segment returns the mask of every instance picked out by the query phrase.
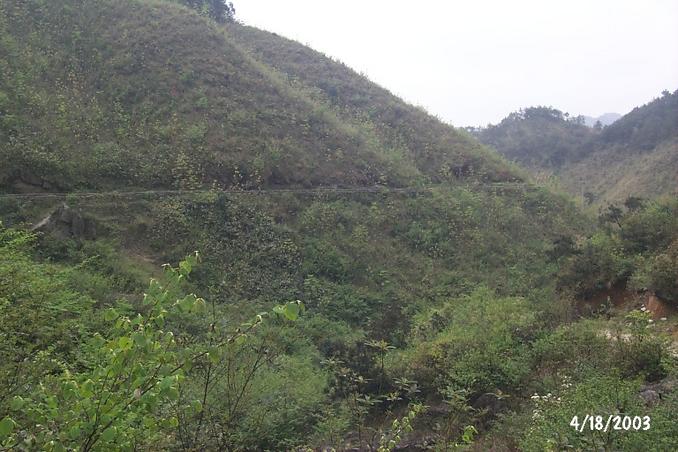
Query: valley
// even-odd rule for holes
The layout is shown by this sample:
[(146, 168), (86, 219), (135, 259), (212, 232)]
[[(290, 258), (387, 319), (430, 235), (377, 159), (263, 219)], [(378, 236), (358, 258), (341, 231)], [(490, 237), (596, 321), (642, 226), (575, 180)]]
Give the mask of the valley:
[[(5, 0), (0, 3), (0, 431), (0, 450), (272, 450), (674, 450), (678, 445), (675, 339), (678, 332), (678, 201), (675, 196), (675, 91), (596, 131), (551, 109), (528, 109), (485, 131), (467, 133), (404, 101), (343, 64), (294, 41), (238, 22), (224, 2), (181, 0)], [(634, 431), (572, 431), (571, 418), (587, 414), (651, 416), (651, 429)], [(545, 170), (558, 175), (564, 190), (537, 177)], [(582, 190), (592, 193), (591, 207), (584, 205)]]

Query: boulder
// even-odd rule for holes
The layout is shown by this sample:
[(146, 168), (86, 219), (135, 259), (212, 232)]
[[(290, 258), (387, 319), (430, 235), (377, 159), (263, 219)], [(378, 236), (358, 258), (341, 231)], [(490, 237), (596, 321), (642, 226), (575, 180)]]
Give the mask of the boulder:
[(640, 389), (639, 393), (639, 397), (644, 401), (646, 405), (651, 406), (656, 404), (678, 389), (678, 380), (671, 378), (667, 378), (656, 383), (643, 385)]
[(641, 398), (644, 402), (646, 406), (652, 406), (658, 403), (661, 399), (659, 394), (655, 391), (650, 389), (646, 389), (639, 394)]

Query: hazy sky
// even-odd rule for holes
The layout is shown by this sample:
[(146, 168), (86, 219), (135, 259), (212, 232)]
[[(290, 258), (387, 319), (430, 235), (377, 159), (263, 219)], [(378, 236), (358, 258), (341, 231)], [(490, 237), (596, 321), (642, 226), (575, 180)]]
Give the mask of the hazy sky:
[(246, 23), (297, 40), (341, 61), (403, 98), (458, 126), (492, 124), (518, 108), (534, 105), (549, 105), (570, 113), (596, 116), (605, 112), (625, 113), (659, 95), (663, 89), (678, 90), (678, 0), (569, 0), (565, 1), (519, 0), (402, 1), (398, 0), (234, 0), (237, 18)]

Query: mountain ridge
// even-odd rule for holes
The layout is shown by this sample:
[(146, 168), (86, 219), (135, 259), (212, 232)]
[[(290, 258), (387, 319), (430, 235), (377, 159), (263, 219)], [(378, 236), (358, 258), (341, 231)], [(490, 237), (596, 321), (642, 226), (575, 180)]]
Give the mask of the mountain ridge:
[[(13, 110), (11, 117), (5, 117), (0, 132), (10, 146), (3, 148), (6, 160), (14, 164), (0, 172), (0, 183), (40, 179), (49, 186), (90, 188), (97, 183), (137, 186), (141, 184), (168, 187), (181, 183), (190, 185), (249, 186), (371, 185), (378, 184), (400, 186), (465, 177), (505, 180), (520, 177), (517, 172), (466, 137), (422, 112), (419, 116), (421, 136), (430, 129), (436, 131), (426, 139), (404, 144), (392, 127), (380, 121), (340, 118), (336, 107), (299, 89), (274, 69), (256, 60), (220, 29), (178, 5), (151, 2), (131, 3), (129, 7), (140, 9), (138, 17), (153, 17), (149, 23), (129, 17), (123, 19), (136, 44), (131, 52), (119, 47), (121, 27), (99, 20), (105, 15), (120, 17), (127, 4), (117, 5), (98, 0), (93, 3), (102, 10), (98, 17), (86, 2), (74, 2), (80, 11), (60, 10), (58, 4), (43, 14), (60, 24), (50, 30), (48, 37), (25, 39), (36, 26), (29, 20), (30, 10), (17, 8), (3, 25), (13, 37), (4, 48), (15, 56), (6, 60), (5, 74), (21, 74), (25, 81), (5, 79), (2, 89), (4, 106)], [(354, 92), (356, 96), (377, 96), (393, 103), (394, 115), (412, 115), (413, 109), (370, 82)], [(66, 77), (46, 81), (57, 89), (48, 88), (39, 78), (47, 71), (42, 55), (53, 51), (51, 64), (61, 68)], [(34, 79), (36, 92), (30, 94), (16, 88)], [(77, 53), (49, 50), (59, 44), (76, 47)], [(181, 25), (173, 36), (163, 32), (171, 21)], [(141, 70), (155, 73), (153, 85), (140, 77)], [(100, 71), (112, 74), (106, 81), (95, 78)], [(344, 76), (355, 82), (361, 78), (351, 71)], [(73, 32), (89, 38), (73, 42)], [(91, 32), (93, 23), (100, 30), (96, 39)], [(168, 54), (172, 48), (185, 49), (180, 54)], [(232, 23), (229, 30), (238, 32), (242, 26)], [(143, 161), (134, 150), (145, 148)], [(172, 180), (182, 172), (183, 183)], [(433, 150), (426, 148), (437, 141), (441, 143)], [(78, 170), (68, 167), (76, 162)]]
[(604, 113), (596, 117), (585, 115), (584, 116), (586, 126), (592, 127), (596, 126), (597, 123), (600, 122), (600, 126), (606, 126), (611, 124), (623, 116), (621, 114), (613, 112), (607, 112), (609, 113)]
[(607, 126), (599, 128), (590, 128), (584, 124), (582, 117), (572, 118), (555, 109), (535, 107), (510, 115), (497, 125), (482, 129), (472, 129), (472, 133), (486, 144), (493, 147), (501, 154), (526, 166), (535, 176), (555, 175), (559, 185), (571, 194), (588, 203), (602, 204), (622, 201), (628, 196), (651, 197), (674, 194), (678, 189), (678, 166), (675, 159), (678, 134), (678, 92), (663, 91), (662, 95), (642, 106), (637, 107)]

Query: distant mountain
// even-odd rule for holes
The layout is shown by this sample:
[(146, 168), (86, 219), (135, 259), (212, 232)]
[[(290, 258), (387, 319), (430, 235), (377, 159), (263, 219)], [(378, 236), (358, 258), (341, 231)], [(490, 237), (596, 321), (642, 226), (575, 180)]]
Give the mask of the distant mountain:
[(597, 122), (600, 121), (601, 125), (604, 126), (610, 125), (623, 116), (618, 113), (609, 112), (611, 113), (605, 113), (597, 117), (588, 116), (584, 115), (585, 125), (590, 127), (594, 127)]
[(569, 162), (578, 160), (582, 158), (593, 150), (598, 132), (585, 125), (583, 116), (573, 117), (552, 107), (538, 106), (519, 110), (510, 114), (497, 125), (491, 125), (486, 128), (469, 130), (474, 134), (485, 144), (495, 148), (506, 157), (529, 169), (558, 168)]
[[(673, 92), (664, 91), (661, 96), (625, 115), (599, 130), (587, 126), (586, 116), (572, 117), (555, 109), (544, 107), (532, 107), (512, 113), (498, 124), (470, 131), (483, 143), (493, 147), (502, 155), (524, 166), (535, 174), (553, 174), (558, 176), (564, 188), (572, 194), (598, 204), (619, 201), (631, 195), (651, 197), (674, 193), (678, 188), (678, 90)], [(596, 118), (602, 122), (614, 119), (617, 114), (609, 113)]]

